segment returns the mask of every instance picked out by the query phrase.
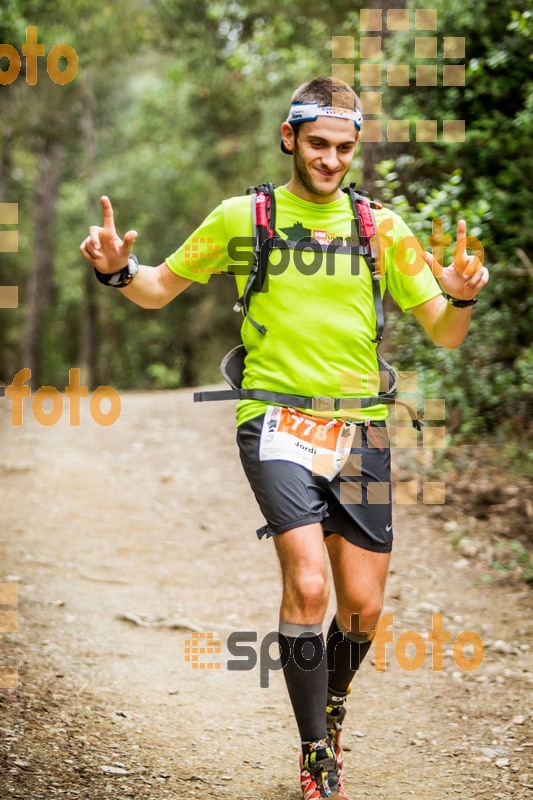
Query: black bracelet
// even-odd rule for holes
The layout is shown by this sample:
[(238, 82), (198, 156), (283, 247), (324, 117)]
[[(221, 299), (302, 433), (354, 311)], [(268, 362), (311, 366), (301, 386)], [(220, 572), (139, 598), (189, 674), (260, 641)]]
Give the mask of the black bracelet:
[(115, 288), (121, 288), (130, 284), (139, 269), (139, 263), (137, 258), (132, 252), (129, 256), (126, 266), (122, 269), (114, 273), (107, 274), (99, 272), (95, 267), (94, 269), (95, 275), (100, 282), (105, 285), (111, 286)]
[(478, 302), (477, 297), (469, 300), (462, 300), (455, 298), (444, 292), (441, 293), (451, 305), (458, 308), (466, 308), (472, 306)]

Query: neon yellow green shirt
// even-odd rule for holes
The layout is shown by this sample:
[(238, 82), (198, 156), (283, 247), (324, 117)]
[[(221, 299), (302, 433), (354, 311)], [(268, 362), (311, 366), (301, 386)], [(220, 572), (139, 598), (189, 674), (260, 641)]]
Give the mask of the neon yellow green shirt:
[[(372, 379), (377, 373), (375, 334), (376, 324), (370, 271), (362, 257), (340, 253), (335, 255), (291, 250), (284, 256), (288, 263), (284, 270), (269, 270), (267, 291), (252, 294), (249, 311), (254, 320), (263, 325), (267, 332), (262, 336), (245, 317), (241, 329), (242, 340), (247, 350), (243, 387), (308, 396), (344, 397), (373, 395)], [(179, 276), (206, 284), (215, 273), (222, 273), (215, 280), (227, 280), (227, 271), (248, 272), (251, 248), (238, 243), (235, 237), (250, 237), (252, 233), (251, 199), (248, 195), (229, 199), (220, 204), (178, 250), (166, 259), (167, 266)], [(281, 186), (275, 190), (276, 208), (276, 231), (280, 237), (294, 241), (310, 236), (324, 244), (341, 237), (345, 240), (352, 235), (353, 213), (348, 195), (327, 204), (317, 204), (300, 199)], [(442, 293), (428, 265), (418, 270), (399, 269), (397, 251), (398, 242), (414, 235), (400, 217), (387, 208), (375, 211), (377, 225), (388, 218), (393, 222), (388, 234), (390, 245), (381, 250), (385, 275), (380, 281), (382, 295), (386, 287), (403, 312)], [(387, 417), (387, 406), (382, 404), (366, 409), (350, 409), (335, 413), (324, 412), (313, 416), (381, 420)], [(237, 406), (237, 425), (263, 413), (266, 403), (243, 399)], [(247, 274), (235, 274), (238, 296), (242, 294)], [(271, 254), (271, 264), (279, 263), (280, 250)], [(371, 375), (369, 388), (366, 377)]]

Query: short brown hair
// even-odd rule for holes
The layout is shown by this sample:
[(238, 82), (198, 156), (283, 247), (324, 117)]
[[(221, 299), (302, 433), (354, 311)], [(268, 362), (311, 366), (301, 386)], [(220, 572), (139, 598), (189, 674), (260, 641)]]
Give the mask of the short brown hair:
[(291, 99), (291, 103), (317, 103), (321, 106), (334, 106), (346, 108), (352, 111), (361, 107), (359, 96), (354, 91), (351, 86), (337, 78), (333, 78), (329, 76), (319, 76), (299, 86), (293, 94)]

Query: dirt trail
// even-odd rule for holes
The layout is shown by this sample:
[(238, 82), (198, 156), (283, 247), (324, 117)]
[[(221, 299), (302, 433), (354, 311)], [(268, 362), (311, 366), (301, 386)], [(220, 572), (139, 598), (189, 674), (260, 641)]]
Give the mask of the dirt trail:
[[(0, 663), (19, 667), (19, 688), (0, 690), (0, 797), (30, 800), (57, 798), (176, 800), (183, 798), (231, 798), (235, 800), (298, 800), (297, 775), (298, 739), (281, 673), (271, 672), (269, 688), (259, 688), (259, 671), (227, 671), (227, 635), (232, 631), (258, 631), (257, 653), (263, 636), (276, 627), (280, 579), (271, 541), (258, 543), (254, 531), (262, 520), (243, 475), (234, 442), (233, 405), (194, 406), (190, 391), (124, 395), (121, 419), (109, 429), (96, 426), (85, 406), (80, 428), (69, 427), (67, 417), (48, 429), (31, 419), (31, 406), (25, 406), (24, 426), (12, 428), (6, 403), (0, 404), (0, 481), (2, 520), (0, 581), (19, 584), (19, 632), (2, 634)], [(350, 798), (443, 800), (447, 798), (523, 800), (533, 789), (533, 732), (530, 702), (533, 676), (531, 595), (526, 588), (510, 590), (486, 580), (484, 564), (457, 555), (444, 528), (446, 512), (439, 521), (420, 505), (395, 508), (395, 553), (384, 611), (394, 612), (395, 643), (403, 631), (427, 632), (435, 611), (442, 611), (454, 637), (465, 628), (476, 631), (487, 644), (483, 665), (470, 673), (459, 670), (447, 645), (443, 672), (432, 671), (430, 650), (422, 668), (410, 673), (396, 663), (394, 645), (387, 645), (388, 669), (379, 673), (368, 658), (350, 698), (346, 735), (347, 788)], [(188, 620), (222, 639), (222, 653), (202, 660), (219, 659), (222, 669), (193, 669), (183, 656), (191, 631), (141, 626), (118, 618), (123, 613)]]

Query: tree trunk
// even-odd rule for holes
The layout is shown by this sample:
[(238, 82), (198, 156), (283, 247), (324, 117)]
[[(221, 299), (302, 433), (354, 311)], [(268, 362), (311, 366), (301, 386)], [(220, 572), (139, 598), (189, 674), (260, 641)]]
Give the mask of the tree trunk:
[[(99, 322), (98, 286), (91, 267), (85, 262), (85, 273), (84, 286), (86, 303), (83, 310), (81, 340), (79, 357), (82, 379), (89, 387), (94, 388), (100, 384), (100, 373), (98, 365), (99, 342), (98, 338)], [(84, 83), (81, 90), (81, 96), (84, 112), (81, 122), (81, 126), (85, 144), (86, 158), (86, 180), (89, 188), (88, 195), (88, 206), (91, 219), (97, 219), (101, 212), (97, 197), (93, 188), (96, 171), (96, 149), (97, 127), (96, 118), (97, 104), (89, 77)]]
[(24, 341), (24, 366), (31, 370), (31, 385), (39, 386), (42, 373), (42, 346), (44, 313), (49, 303), (53, 264), (54, 226), (59, 188), (62, 157), (62, 147), (59, 141), (42, 140), (38, 156), (38, 174), (35, 194), (33, 264), (28, 281), (26, 302), (27, 314)]
[(9, 192), (11, 181), (11, 175), (13, 163), (12, 156), (12, 149), (15, 141), (12, 129), (4, 133), (0, 155), (0, 202), (8, 202)]
[[(397, 156), (401, 151), (400, 147), (395, 143), (390, 144), (386, 142), (386, 134), (384, 125), (383, 138), (383, 142), (368, 142), (363, 145), (363, 187), (373, 195), (375, 181), (378, 177), (376, 170), (376, 166), (380, 161)], [(381, 35), (382, 39), (382, 52), (385, 52), (385, 45), (386, 39), (389, 34), (387, 27), (387, 11), (394, 9), (402, 9), (406, 8), (406, 0), (370, 0), (367, 6), (369, 8), (382, 10), (383, 24), (382, 31), (376, 35)], [(386, 63), (383, 63), (383, 80), (385, 83), (386, 77)]]
[[(384, 124), (383, 142), (368, 142), (363, 144), (363, 188), (373, 194), (375, 183), (378, 176), (375, 166), (383, 160), (397, 157), (400, 153), (403, 146), (386, 142), (386, 133)], [(370, 0), (367, 7), (382, 10), (383, 26), (381, 33), (382, 39), (382, 52), (385, 52), (385, 43), (389, 32), (387, 28), (387, 11), (391, 9), (401, 9), (406, 8), (406, 0)], [(391, 357), (394, 349), (390, 337), (390, 327), (386, 325), (380, 350), (386, 357)], [(385, 320), (395, 306), (387, 291), (384, 297), (384, 306)], [(385, 83), (386, 68), (387, 64), (383, 63), (383, 80)]]

